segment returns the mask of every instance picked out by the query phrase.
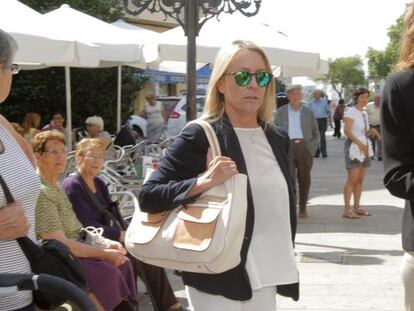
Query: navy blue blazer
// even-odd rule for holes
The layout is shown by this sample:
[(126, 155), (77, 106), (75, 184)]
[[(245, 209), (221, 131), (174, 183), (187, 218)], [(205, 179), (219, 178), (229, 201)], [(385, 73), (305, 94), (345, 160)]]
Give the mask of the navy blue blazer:
[[(175, 208), (181, 205), (194, 201), (195, 197), (185, 198), (188, 192), (196, 182), (198, 176), (206, 170), (207, 151), (209, 146), (208, 141), (203, 129), (195, 124), (187, 127), (176, 137), (150, 178), (142, 188), (139, 194), (139, 201), (141, 210), (151, 213), (155, 213)], [(253, 232), (254, 218), (254, 207), (251, 189), (248, 182), (248, 208), (246, 222), (245, 236), (241, 251), (241, 263), (236, 267), (220, 274), (203, 274), (182, 272), (183, 281), (187, 285), (211, 294), (221, 295), (229, 299), (243, 301), (252, 298), (252, 291), (248, 275), (245, 268), (247, 254)], [(288, 165), (289, 138), (286, 132), (279, 127), (261, 122), (261, 125), (288, 184), (290, 203), (291, 237), (294, 242), (295, 237), (297, 220), (294, 193)], [(244, 157), (236, 134), (228, 118), (224, 117), (211, 123), (217, 135), (222, 154), (230, 158), (235, 162), (240, 173), (248, 175)], [(299, 297), (299, 283), (277, 286), (278, 294), (290, 297), (297, 301)]]
[(384, 168), (385, 172), (383, 181), (385, 186), (393, 195), (406, 200), (403, 217), (402, 232), (402, 246), (405, 251), (414, 251), (414, 124), (412, 117), (414, 114), (414, 69), (407, 69), (390, 75), (387, 79), (383, 89), (381, 108), (381, 131), (383, 142)]

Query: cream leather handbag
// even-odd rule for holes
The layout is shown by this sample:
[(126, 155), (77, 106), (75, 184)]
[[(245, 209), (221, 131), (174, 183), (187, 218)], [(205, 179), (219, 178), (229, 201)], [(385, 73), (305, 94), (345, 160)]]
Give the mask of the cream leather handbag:
[[(237, 266), (240, 262), (240, 252), (244, 238), (247, 207), (247, 176), (243, 174), (237, 174), (220, 185), (210, 189), (202, 194), (195, 202), (184, 206), (180, 206), (172, 210), (156, 214), (149, 214), (136, 209), (133, 218), (126, 232), (125, 244), (129, 253), (140, 260), (146, 263), (167, 268), (190, 272), (216, 274), (224, 272)], [(207, 136), (211, 149), (213, 158), (222, 154), (215, 132), (208, 122), (201, 120), (191, 122), (202, 126)]]

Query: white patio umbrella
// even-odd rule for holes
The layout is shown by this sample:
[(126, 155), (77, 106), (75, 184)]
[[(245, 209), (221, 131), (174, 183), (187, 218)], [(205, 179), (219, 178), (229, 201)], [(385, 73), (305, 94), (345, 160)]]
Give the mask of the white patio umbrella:
[[(0, 28), (9, 33), (14, 37), (19, 46), (15, 59), (16, 63), (23, 64), (26, 69), (30, 68), (34, 69), (52, 66), (65, 66), (66, 96), (67, 123), (69, 132), (71, 131), (71, 105), (70, 82), (69, 66), (84, 67), (95, 67), (99, 65), (99, 47), (85, 40), (76, 39), (68, 34), (63, 34), (56, 25), (52, 25), (44, 19), (43, 15), (16, 0), (0, 0)], [(72, 142), (69, 134), (68, 141), (68, 145)]]
[[(318, 68), (319, 58), (319, 54), (303, 51), (293, 44), (284, 36), (270, 26), (248, 18), (242, 18), (235, 16), (222, 16), (220, 20), (212, 19), (206, 22), (202, 28), (197, 39), (197, 61), (203, 63), (213, 63), (213, 62), (218, 51), (222, 46), (227, 45), (233, 41), (239, 39), (253, 41), (265, 50), (271, 64), (277, 66), (290, 66), (298, 68), (309, 68), (314, 69)], [(159, 60), (186, 61), (186, 52), (187, 40), (181, 27), (177, 27), (161, 34), (159, 38)]]
[(329, 71), (329, 62), (323, 59), (320, 59), (318, 68), (301, 68), (289, 66), (275, 66), (273, 69), (273, 73), (275, 77), (283, 77), (287, 78), (292, 77), (305, 76), (309, 77), (327, 74)]
[(47, 21), (58, 26), (61, 32), (85, 41), (91, 42), (100, 47), (99, 52), (100, 66), (116, 66), (127, 63), (145, 66), (146, 60), (143, 55), (143, 49), (144, 43), (132, 38), (129, 32), (121, 29), (94, 17), (73, 9), (69, 5), (65, 4), (59, 8), (43, 15)]
[(65, 4), (59, 8), (43, 15), (46, 20), (58, 26), (62, 32), (83, 40), (92, 42), (99, 47), (99, 58), (100, 60), (99, 67), (105, 67), (118, 66), (118, 79), (117, 88), (118, 92), (117, 101), (117, 130), (120, 129), (121, 85), (121, 66), (127, 64), (145, 68), (146, 61), (154, 61), (157, 57), (156, 51), (151, 57), (151, 53), (144, 54), (143, 48), (144, 42), (132, 37), (129, 31), (124, 30), (86, 14), (71, 8), (69, 5)]
[(66, 36), (62, 36), (57, 29), (46, 22), (41, 14), (16, 0), (0, 0), (0, 28), (13, 36), (19, 45), (18, 51), (15, 57), (15, 62), (21, 64), (34, 64), (46, 66), (83, 66), (88, 67), (99, 65), (98, 52), (99, 48), (93, 44), (80, 40), (76, 41)]

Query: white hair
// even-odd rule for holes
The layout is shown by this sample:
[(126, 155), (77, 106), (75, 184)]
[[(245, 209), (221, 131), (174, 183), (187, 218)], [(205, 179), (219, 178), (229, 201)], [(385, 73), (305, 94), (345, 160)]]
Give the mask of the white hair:
[(97, 116), (96, 115), (94, 116), (88, 117), (85, 122), (85, 124), (93, 124), (98, 126), (101, 132), (104, 128), (104, 122), (102, 118), (103, 117)]
[(6, 32), (0, 29), (0, 65), (2, 65), (5, 67), (9, 67), (12, 63), (13, 59), (18, 47), (16, 42), (13, 37), (12, 37)]

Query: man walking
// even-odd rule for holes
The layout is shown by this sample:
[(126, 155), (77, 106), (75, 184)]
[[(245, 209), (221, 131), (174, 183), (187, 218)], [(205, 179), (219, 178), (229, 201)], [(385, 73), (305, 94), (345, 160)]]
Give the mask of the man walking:
[(312, 111), (301, 103), (303, 97), (301, 85), (293, 85), (287, 88), (287, 94), (289, 103), (276, 111), (276, 118), (275, 123), (288, 131), (290, 139), (289, 162), (290, 172), (295, 182), (297, 178), (299, 191), (299, 217), (303, 218), (307, 217), (307, 212), (306, 207), (308, 199), (311, 182), (311, 176), (310, 174), (313, 163), (313, 157), (316, 149), (319, 143), (319, 132), (317, 122)]
[[(373, 102), (368, 103), (366, 107), (366, 111), (368, 115), (369, 126), (370, 130), (371, 128), (375, 128), (379, 133), (381, 133), (380, 122), (380, 105), (381, 97), (380, 95), (376, 95)], [(375, 156), (376, 156), (378, 161), (382, 161), (382, 138), (377, 136), (370, 136), (370, 139), (373, 147), (374, 155)]]
[(309, 107), (312, 111), (317, 121), (319, 131), (320, 141), (319, 147), (316, 149), (315, 157), (319, 157), (321, 152), (323, 158), (326, 158), (327, 156), (326, 140), (325, 133), (327, 129), (327, 120), (329, 113), (329, 108), (328, 103), (326, 98), (321, 98), (321, 90), (317, 89), (313, 92), (314, 99), (309, 102)]

